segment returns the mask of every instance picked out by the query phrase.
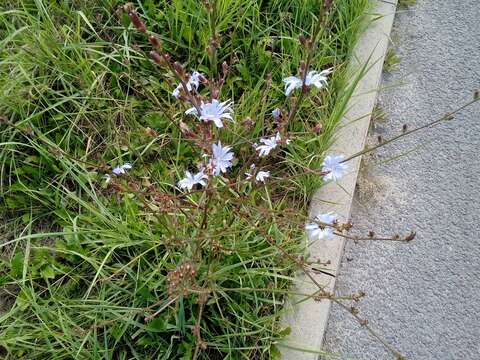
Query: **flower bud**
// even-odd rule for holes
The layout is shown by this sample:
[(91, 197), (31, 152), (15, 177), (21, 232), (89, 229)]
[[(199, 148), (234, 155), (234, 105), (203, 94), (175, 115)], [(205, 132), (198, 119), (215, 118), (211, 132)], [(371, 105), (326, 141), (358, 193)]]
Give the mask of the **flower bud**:
[(299, 73), (303, 74), (304, 72), (305, 74), (306, 68), (306, 64), (304, 60), (303, 59), (300, 63), (299, 69)]
[(155, 137), (158, 136), (158, 133), (153, 129), (149, 127), (146, 127), (144, 130), (146, 135), (151, 137)]
[(212, 3), (208, 0), (204, 0), (204, 4), (208, 12), (213, 12), (213, 7)]
[(182, 133), (188, 137), (190, 137), (194, 135), (193, 131), (189, 128), (187, 124), (183, 122), (180, 122), (179, 126)]
[(140, 31), (144, 33), (146, 32), (146, 27), (145, 25), (138, 15), (134, 10), (132, 10), (128, 12), (128, 15), (135, 27)]
[(198, 77), (199, 81), (204, 84), (208, 83), (208, 79), (202, 74), (199, 74)]
[(249, 117), (248, 117), (243, 120), (242, 125), (247, 128), (249, 128), (253, 127), (254, 123), (252, 119)]
[(413, 231), (404, 239), (407, 241), (411, 241), (415, 238), (416, 234), (416, 233), (417, 232)]
[(149, 37), (149, 40), (152, 46), (156, 49), (160, 49), (161, 47), (160, 40), (159, 42), (158, 38), (152, 35), (152, 36)]
[(182, 79), (185, 78), (185, 72), (183, 67), (179, 62), (175, 62), (173, 65), (174, 68), (177, 73)]
[(333, 0), (324, 0), (323, 6), (323, 10), (326, 12), (330, 11), (330, 8), (331, 10), (333, 4)]
[(151, 52), (150, 50), (150, 56), (155, 63), (159, 65), (161, 65), (163, 61), (162, 60), (162, 56), (157, 52), (152, 50)]
[(320, 134), (323, 128), (323, 124), (322, 123), (318, 123), (314, 128), (313, 130), (315, 132), (313, 133)]
[(307, 40), (306, 38), (303, 34), (299, 36), (299, 41), (302, 46), (306, 46), (307, 44)]
[(279, 108), (275, 108), (272, 112), (272, 116), (276, 121), (280, 120), (282, 114), (282, 110)]
[(222, 64), (222, 71), (224, 76), (226, 76), (227, 75), (229, 71), (229, 67), (226, 61), (225, 60)]

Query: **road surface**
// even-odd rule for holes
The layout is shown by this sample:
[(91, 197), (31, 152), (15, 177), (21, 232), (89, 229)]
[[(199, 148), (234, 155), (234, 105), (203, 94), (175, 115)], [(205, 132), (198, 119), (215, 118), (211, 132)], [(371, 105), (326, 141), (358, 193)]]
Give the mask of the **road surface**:
[[(346, 294), (363, 289), (368, 295), (358, 306), (363, 317), (408, 359), (479, 360), (480, 353), (480, 102), (451, 121), (381, 149), (374, 155), (364, 157), (352, 214), (355, 228), (363, 234), (373, 229), (377, 234), (407, 233), (414, 228), (419, 235), (411, 244), (378, 242), (347, 243), (337, 284), (337, 294)], [(399, 133), (405, 123), (411, 128), (423, 124), (472, 99), (473, 89), (480, 89), (480, 2), (476, 0), (420, 0), (408, 10), (397, 13), (392, 37), (401, 61), (399, 71), (384, 75), (379, 103), (388, 115), (388, 119), (378, 123), (370, 138), (370, 142), (376, 142), (378, 135), (388, 138)], [(341, 309), (333, 304), (325, 340), (325, 349), (340, 355), (340, 359), (392, 359), (391, 355)]]

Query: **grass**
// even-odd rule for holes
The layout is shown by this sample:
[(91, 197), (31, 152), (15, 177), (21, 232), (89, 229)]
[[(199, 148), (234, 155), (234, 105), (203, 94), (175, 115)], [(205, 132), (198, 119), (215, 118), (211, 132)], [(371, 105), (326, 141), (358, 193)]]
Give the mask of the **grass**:
[[(314, 0), (217, 0), (218, 17), (212, 22), (205, 7), (197, 0), (175, 1), (160, 0), (135, 3), (143, 19), (162, 42), (165, 50), (189, 69), (195, 69), (214, 77), (225, 60), (232, 68), (220, 95), (234, 100), (235, 120), (220, 136), (223, 143), (232, 144), (238, 161), (231, 175), (216, 180), (213, 196), (201, 191), (184, 197), (174, 185), (201, 155), (177, 128), (179, 121), (190, 121), (183, 116), (184, 107), (170, 95), (176, 80), (171, 73), (160, 71), (148, 58), (149, 45), (119, 9), (123, 3), (113, 0), (60, 2), (45, 0), (6, 1), (0, 16), (0, 214), (3, 221), (0, 266), (0, 353), (7, 359), (189, 359), (197, 355), (205, 359), (274, 359), (279, 356), (275, 343), (289, 332), (279, 324), (284, 295), (290, 293), (297, 262), (291, 259), (306, 253), (303, 227), (309, 196), (321, 183), (321, 177), (304, 169), (318, 169), (354, 86), (347, 81), (346, 64), (361, 27), (367, 0), (338, 0), (327, 27), (322, 31), (312, 63), (313, 69), (336, 68), (327, 90), (316, 91), (303, 103), (294, 122), (287, 125), (293, 143), (264, 163), (276, 180), (264, 187), (252, 184), (224, 187), (243, 176), (241, 166), (251, 154), (251, 142), (276, 130), (270, 114), (272, 108), (292, 106), (283, 95), (282, 78), (295, 73), (306, 52), (297, 39), (312, 33), (322, 2)], [(131, 162), (134, 169), (107, 186), (101, 177), (116, 164)], [(213, 32), (222, 36), (214, 62), (205, 51)], [(184, 273), (179, 285), (171, 281), (189, 265), (195, 269), (194, 274)], [(246, 117), (254, 121), (253, 129), (241, 125)], [(205, 215), (209, 226), (198, 226)], [(320, 135), (312, 130), (321, 124)], [(204, 216), (207, 198), (211, 204)]]
[(417, 2), (417, 0), (399, 0), (398, 3), (398, 7), (401, 9), (406, 9), (410, 7), (415, 5)]
[(401, 60), (397, 54), (395, 49), (393, 47), (389, 47), (387, 50), (383, 67), (383, 71), (390, 73), (391, 72), (398, 71)]
[(377, 125), (384, 123), (388, 120), (388, 115), (384, 108), (378, 103), (376, 103), (372, 111), (370, 122), (370, 130), (374, 131), (376, 129)]

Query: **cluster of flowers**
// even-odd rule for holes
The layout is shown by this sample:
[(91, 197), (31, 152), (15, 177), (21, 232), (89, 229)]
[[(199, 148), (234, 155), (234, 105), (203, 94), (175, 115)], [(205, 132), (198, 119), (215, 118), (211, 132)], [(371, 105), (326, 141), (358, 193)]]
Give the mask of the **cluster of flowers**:
[[(201, 83), (206, 81), (203, 75), (194, 70), (188, 77), (188, 81), (181, 81), (171, 94), (177, 99), (189, 101), (193, 106), (185, 111), (185, 115), (195, 117), (200, 121), (206, 123), (212, 123), (216, 128), (220, 129), (224, 127), (224, 121), (234, 122), (232, 102), (228, 101), (221, 102), (213, 97), (210, 101), (200, 100), (194, 96), (198, 91)], [(208, 153), (203, 155), (204, 160), (195, 174), (186, 170), (185, 177), (177, 183), (178, 187), (185, 190), (191, 190), (196, 186), (206, 186), (210, 177), (227, 173), (233, 165), (234, 154), (230, 146), (224, 146), (220, 140), (211, 144)], [(327, 77), (333, 70), (329, 69), (321, 72), (313, 71), (307, 73), (304, 80), (296, 76), (290, 76), (284, 79), (285, 89), (285, 96), (290, 96), (295, 89), (301, 89), (314, 86), (319, 89), (327, 86)], [(337, 220), (334, 214), (324, 214), (315, 219), (316, 223), (310, 223), (306, 225), (306, 229), (313, 238), (324, 239), (332, 238), (334, 225)], [(324, 160), (322, 166), (322, 172), (325, 181), (337, 181), (344, 176), (347, 170), (347, 166), (344, 162), (344, 157), (340, 155), (327, 155)], [(281, 134), (278, 132), (273, 136), (261, 138), (258, 143), (252, 144), (259, 158), (269, 157), (273, 150), (284, 144), (289, 144), (289, 140), (282, 140)], [(252, 180), (264, 184), (270, 176), (270, 172), (260, 169), (253, 163), (245, 174), (247, 181)], [(127, 163), (113, 168), (112, 173), (117, 176), (124, 174), (133, 167)], [(272, 115), (275, 120), (281, 119), (282, 110), (277, 108), (272, 111)], [(111, 175), (105, 175), (107, 183), (111, 181)]]
[[(210, 175), (217, 176), (227, 172), (232, 165), (234, 154), (229, 146), (223, 146), (219, 140), (216, 144), (212, 144), (212, 156), (203, 155), (210, 158), (207, 165), (200, 168), (196, 174), (186, 171), (186, 177), (178, 182), (179, 188), (191, 190), (196, 185), (205, 186)], [(208, 102), (201, 102), (199, 106), (195, 106), (188, 109), (184, 114), (196, 116), (200, 121), (213, 124), (218, 128), (224, 128), (224, 120), (233, 121), (233, 110), (231, 101), (221, 102), (215, 98)], [(322, 171), (326, 173), (325, 180), (338, 180), (346, 173), (346, 165), (342, 163), (343, 157), (328, 155), (323, 164)], [(266, 157), (276, 148), (283, 143), (289, 145), (289, 140), (282, 142), (281, 133), (277, 132), (274, 136), (262, 138), (253, 146), (259, 158)], [(327, 85), (327, 77), (333, 70), (329, 69), (321, 72), (311, 71), (305, 76), (305, 86), (314, 86), (320, 89)], [(302, 88), (304, 81), (299, 77), (291, 76), (284, 79), (286, 96), (290, 96), (294, 90)], [(255, 177), (255, 181), (264, 183), (270, 175), (270, 171), (256, 170), (256, 165), (252, 164), (249, 172), (245, 173), (247, 181)], [(197, 91), (204, 75), (193, 70), (186, 84), (187, 91)], [(185, 88), (182, 84), (178, 84), (172, 94), (177, 99)], [(272, 116), (277, 120), (281, 115), (281, 109), (277, 108), (272, 111)]]

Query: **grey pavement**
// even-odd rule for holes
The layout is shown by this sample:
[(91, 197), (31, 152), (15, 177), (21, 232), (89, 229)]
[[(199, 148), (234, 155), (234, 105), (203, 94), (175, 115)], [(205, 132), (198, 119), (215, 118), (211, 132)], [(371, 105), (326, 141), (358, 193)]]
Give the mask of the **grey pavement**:
[[(466, 110), (462, 111), (456, 119), (383, 148), (373, 155), (365, 156), (352, 211), (352, 219), (357, 230), (363, 233), (373, 229), (377, 234), (407, 233), (411, 228), (417, 231), (417, 238), (410, 244), (391, 242), (347, 242), (337, 283), (337, 294), (346, 294), (361, 290), (367, 292), (367, 297), (357, 305), (361, 316), (369, 320), (370, 325), (409, 359), (480, 359), (480, 103)], [(388, 120), (378, 123), (370, 138), (372, 144), (380, 134), (385, 139), (397, 134), (406, 122), (410, 128), (423, 124), (471, 99), (474, 89), (480, 89), (480, 0), (419, 0), (416, 5), (397, 14), (392, 35), (401, 62), (399, 71), (384, 76), (382, 86), (387, 89), (380, 94), (379, 102), (388, 115)], [(340, 355), (340, 359), (392, 359), (390, 354), (338, 306), (333, 305), (325, 339), (325, 349)]]

